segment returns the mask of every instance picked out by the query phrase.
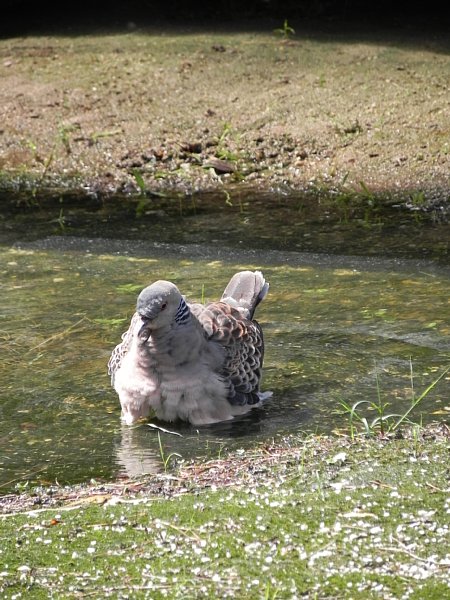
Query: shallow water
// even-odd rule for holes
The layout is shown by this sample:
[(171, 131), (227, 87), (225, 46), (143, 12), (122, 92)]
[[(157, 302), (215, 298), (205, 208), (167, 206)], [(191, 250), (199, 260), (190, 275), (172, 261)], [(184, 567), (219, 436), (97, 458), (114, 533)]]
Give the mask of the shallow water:
[(154, 197), (139, 199), (124, 197), (115, 197), (103, 202), (97, 198), (62, 197), (58, 200), (38, 198), (36, 205), (28, 206), (29, 197), (18, 196), (16, 209), (10, 199), (4, 208), (0, 190), (0, 239), (5, 243), (13, 243), (17, 240), (35, 240), (50, 235), (67, 235), (84, 237), (147, 240), (180, 244), (211, 244), (239, 249), (261, 248), (286, 252), (295, 251), (366, 256), (429, 259), (446, 265), (450, 264), (450, 218), (448, 208), (438, 204), (433, 210), (418, 206), (408, 209), (404, 205), (373, 198), (352, 198), (317, 194), (250, 193), (244, 189), (222, 194), (218, 192), (189, 197)]
[[(377, 400), (377, 378), (382, 399), (390, 403), (389, 412), (404, 411), (411, 401), (411, 363), (416, 394), (424, 390), (450, 362), (450, 269), (427, 262), (389, 260), (269, 251), (235, 251), (204, 246), (167, 246), (163, 244), (55, 237), (0, 250), (1, 268), (0, 341), (2, 353), (0, 368), (0, 491), (6, 491), (21, 482), (74, 482), (161, 470), (163, 465), (157, 432), (144, 423), (133, 429), (121, 427), (119, 401), (109, 384), (106, 367), (110, 353), (129, 321), (139, 289), (159, 278), (174, 280), (190, 300), (217, 299), (231, 275), (242, 268), (261, 268), (271, 285), (269, 295), (256, 314), (265, 331), (266, 353), (263, 389), (274, 391), (264, 407), (235, 422), (197, 429), (186, 425), (168, 426), (182, 436), (161, 433), (164, 459), (174, 452), (186, 458), (202, 455), (216, 456), (225, 448), (244, 448), (290, 432), (328, 432), (337, 428), (349, 429), (347, 419), (335, 413), (341, 399), (351, 404), (362, 399)], [(449, 377), (441, 381), (412, 416), (427, 421), (449, 414)]]

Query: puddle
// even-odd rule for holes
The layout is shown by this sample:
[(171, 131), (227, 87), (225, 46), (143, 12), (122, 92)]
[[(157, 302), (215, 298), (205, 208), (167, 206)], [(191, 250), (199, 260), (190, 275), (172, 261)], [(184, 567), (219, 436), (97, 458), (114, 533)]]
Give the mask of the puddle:
[[(411, 363), (413, 368), (415, 392), (419, 395), (450, 363), (450, 268), (423, 261), (337, 256), (267, 250), (230, 250), (220, 246), (194, 245), (177, 246), (154, 242), (90, 239), (64, 236), (0, 248), (0, 340), (2, 359), (0, 366), (0, 489), (4, 492), (23, 482), (77, 482), (161, 470), (163, 464), (157, 432), (144, 424), (133, 429), (121, 427), (119, 403), (105, 370), (109, 355), (129, 321), (138, 291), (158, 278), (172, 279), (191, 300), (217, 299), (235, 270), (260, 267), (271, 286), (269, 295), (256, 314), (265, 331), (266, 353), (263, 390), (271, 389), (274, 395), (262, 408), (235, 422), (197, 429), (187, 425), (166, 426), (182, 436), (160, 434), (164, 458), (175, 452), (187, 459), (197, 456), (216, 456), (227, 448), (247, 448), (290, 432), (328, 432), (347, 425), (347, 420), (335, 413), (341, 400), (351, 404), (363, 399), (377, 400), (377, 379), (382, 400), (390, 403), (389, 412), (404, 412), (411, 399)], [(424, 422), (449, 415), (449, 375), (429, 395), (412, 416), (423, 414)]]

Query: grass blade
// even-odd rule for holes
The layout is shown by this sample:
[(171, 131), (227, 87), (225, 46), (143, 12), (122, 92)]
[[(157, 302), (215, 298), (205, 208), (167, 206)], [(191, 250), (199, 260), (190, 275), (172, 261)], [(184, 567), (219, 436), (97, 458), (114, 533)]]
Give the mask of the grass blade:
[(410, 407), (392, 427), (392, 431), (395, 431), (400, 425), (408, 416), (412, 411), (419, 403), (422, 400), (434, 389), (439, 382), (450, 370), (450, 365), (441, 373), (441, 375), (430, 384), (418, 398), (414, 400)]

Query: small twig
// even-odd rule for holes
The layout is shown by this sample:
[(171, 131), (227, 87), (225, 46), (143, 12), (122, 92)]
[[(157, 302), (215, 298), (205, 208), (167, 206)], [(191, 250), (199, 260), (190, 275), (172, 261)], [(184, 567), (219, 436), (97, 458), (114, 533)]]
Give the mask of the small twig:
[[(160, 590), (165, 590), (169, 589), (169, 584), (157, 583), (152, 583), (152, 586), (146, 585), (139, 585), (133, 584), (113, 586), (107, 586), (108, 593), (112, 592), (116, 592), (124, 590), (128, 591), (154, 591), (155, 589)], [(95, 596), (99, 597), (103, 596), (98, 591), (104, 592), (106, 589), (98, 587), (90, 591), (80, 591), (77, 593), (77, 597), (83, 598)], [(84, 572), (82, 575), (78, 573), (72, 573), (70, 574), (84, 579), (86, 578)], [(91, 576), (90, 579), (94, 580), (94, 576)]]
[(147, 423), (147, 426), (162, 432), (165, 433), (181, 437), (183, 437), (182, 434), (181, 434), (177, 432), (171, 431), (152, 423)]
[(446, 493), (447, 490), (441, 489), (443, 488), (438, 488), (438, 487), (428, 482), (427, 481), (425, 485), (428, 487), (433, 491), (437, 492)]
[(397, 489), (396, 487), (388, 484), (386, 484), (378, 480), (370, 480), (369, 483), (376, 486), (393, 490)]
[[(69, 506), (48, 506), (43, 508), (35, 509), (31, 508), (27, 510), (21, 511), (16, 511), (8, 513), (0, 514), (0, 519), (6, 519), (10, 517), (14, 517), (18, 515), (22, 516), (27, 515), (29, 516), (51, 511), (63, 512), (76, 510), (76, 509), (80, 508), (80, 505), (73, 505)], [(19, 529), (27, 528), (27, 526), (23, 526)]]
[(0, 488), (4, 487), (8, 487), (11, 484), (22, 480), (36, 474), (48, 469), (48, 468), (49, 467), (45, 466), (40, 468), (33, 471), (29, 472), (25, 475), (23, 475), (0, 484)]
[(416, 560), (425, 563), (432, 564), (439, 567), (448, 567), (448, 565), (443, 565), (437, 562), (431, 558), (423, 558), (415, 554), (407, 549), (399, 540), (394, 538), (394, 541), (398, 542), (398, 547), (388, 546), (382, 546), (381, 549), (390, 552), (402, 552), (410, 556)]
[(194, 539), (199, 542), (201, 542), (202, 538), (190, 530), (185, 529), (187, 528), (178, 527), (166, 521), (161, 521), (159, 520), (158, 522), (166, 527), (170, 528), (179, 533), (183, 535), (187, 538), (190, 539)]

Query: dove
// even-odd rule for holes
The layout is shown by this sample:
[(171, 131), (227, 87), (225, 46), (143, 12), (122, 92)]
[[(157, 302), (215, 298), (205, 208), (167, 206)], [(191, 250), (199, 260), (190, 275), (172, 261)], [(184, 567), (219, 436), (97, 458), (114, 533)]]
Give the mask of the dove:
[(108, 365), (112, 385), (119, 396), (122, 411), (121, 418), (128, 425), (154, 414), (158, 420), (170, 422), (181, 420), (196, 425), (205, 425), (230, 420), (260, 405), (271, 392), (260, 392), (264, 350), (263, 331), (254, 317), (255, 309), (268, 293), (269, 285), (260, 271), (240, 271), (231, 278), (219, 301), (206, 304), (189, 303), (174, 283), (162, 280), (156, 281), (141, 291), (128, 329), (122, 336), (122, 341), (113, 350)]

